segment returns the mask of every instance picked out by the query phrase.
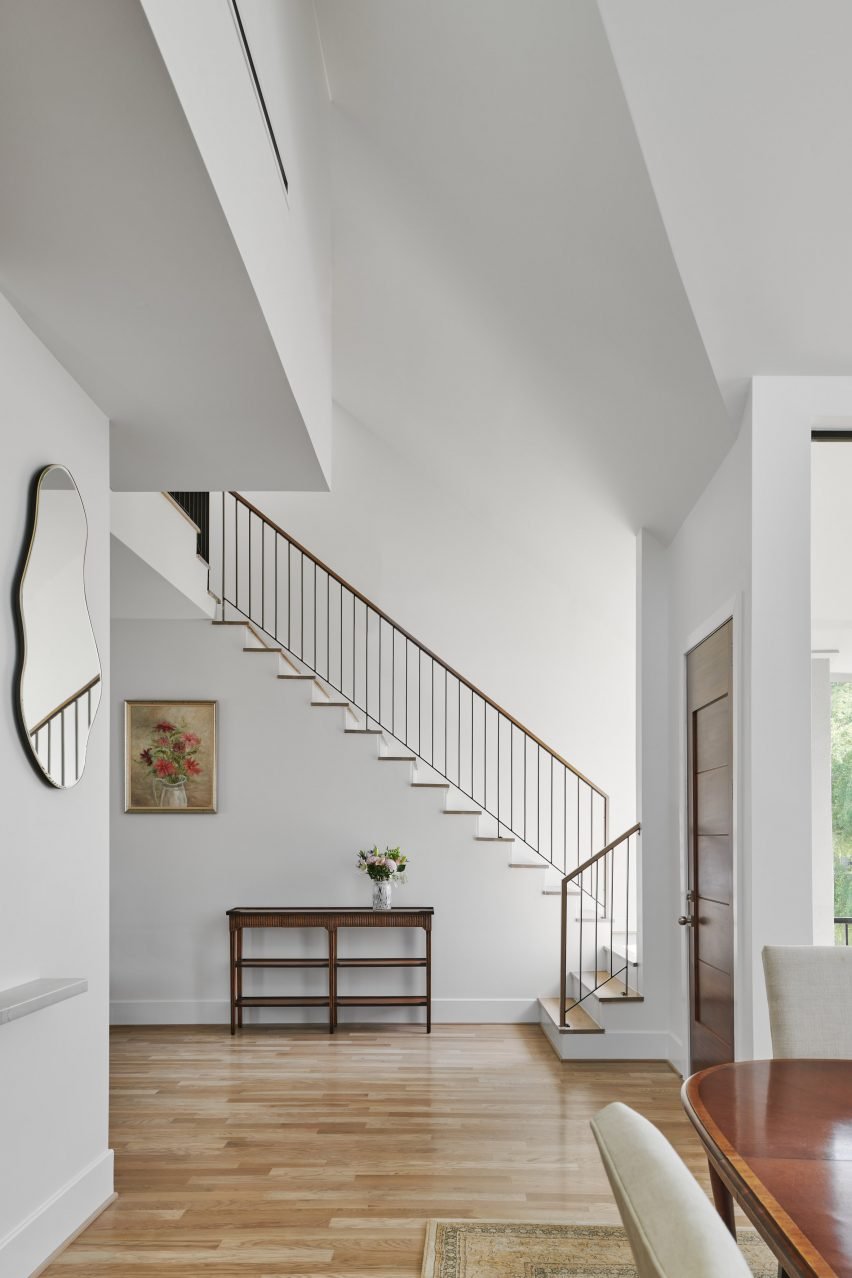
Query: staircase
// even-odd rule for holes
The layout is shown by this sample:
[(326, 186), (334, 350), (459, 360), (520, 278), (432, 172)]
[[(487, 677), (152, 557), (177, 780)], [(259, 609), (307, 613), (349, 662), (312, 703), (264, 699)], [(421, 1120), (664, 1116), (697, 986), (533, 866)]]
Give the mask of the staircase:
[(639, 825), (608, 843), (608, 797), (605, 792), (240, 495), (234, 492), (217, 494), (171, 493), (199, 528), (199, 553), (209, 557), (209, 591), (216, 601), (215, 626), (243, 627), (245, 658), (266, 661), (277, 680), (310, 682), (312, 708), (341, 715), (344, 733), (376, 738), (376, 762), (391, 767), (404, 784), (441, 795), (443, 815), (469, 823), (472, 839), (504, 850), (508, 870), (541, 874), (542, 894), (561, 898), (561, 947), (558, 997), (539, 999), (541, 1026), (560, 1057), (605, 1055), (595, 1038), (642, 1000), (637, 907)]

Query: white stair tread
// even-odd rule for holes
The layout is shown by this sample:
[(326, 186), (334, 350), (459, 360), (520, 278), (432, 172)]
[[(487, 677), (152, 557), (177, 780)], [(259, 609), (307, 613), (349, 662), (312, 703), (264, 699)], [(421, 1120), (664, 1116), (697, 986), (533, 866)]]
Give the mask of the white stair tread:
[(445, 781), (432, 781), (416, 780), (411, 782), (412, 788), (450, 789), (450, 783)]
[(321, 700), (311, 700), (311, 706), (318, 708), (324, 708), (328, 707), (337, 708), (345, 708), (349, 706), (348, 702), (344, 700), (338, 700), (325, 699)]
[(348, 727), (343, 730), (347, 733), (380, 735), (383, 730), (379, 728), (360, 726)]
[(475, 835), (475, 841), (495, 842), (506, 843), (513, 843), (516, 841), (514, 836), (500, 835)]
[(278, 679), (289, 680), (314, 680), (314, 675), (307, 673), (301, 673), (294, 670), (293, 673), (279, 673), (277, 676)]
[(619, 976), (611, 976), (608, 969), (600, 969), (596, 971), (583, 972), (580, 978), (583, 988), (594, 994), (599, 1001), (614, 1002), (642, 1002), (644, 997), (634, 989), (629, 989)]
[(378, 761), (404, 761), (408, 763), (412, 763), (416, 762), (416, 756), (412, 755), (382, 754), (378, 756)]
[(559, 998), (541, 998), (540, 1004), (552, 1021), (558, 1032), (567, 1034), (574, 1033), (603, 1033), (604, 1029), (581, 1005), (577, 1004), (568, 1009), (566, 1015), (566, 1026), (560, 1026), (559, 1005)]
[(471, 815), (478, 816), (482, 815), (482, 810), (477, 808), (444, 808), (442, 813), (450, 815)]
[(508, 862), (509, 868), (531, 870), (546, 870), (551, 868), (548, 863), (541, 861), (540, 863), (528, 862)]

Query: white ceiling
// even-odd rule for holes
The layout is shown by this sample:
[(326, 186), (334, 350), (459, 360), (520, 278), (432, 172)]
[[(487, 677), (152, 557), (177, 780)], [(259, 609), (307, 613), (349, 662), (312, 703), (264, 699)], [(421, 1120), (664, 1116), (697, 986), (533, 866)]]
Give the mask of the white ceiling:
[(326, 488), (322, 470), (242, 260), (138, 0), (3, 0), (0, 12), (0, 288), (30, 326), (112, 421), (111, 476), (114, 489), (144, 490), (274, 486), (291, 489)]
[(733, 413), (741, 408), (747, 379), (756, 374), (852, 374), (852, 238), (849, 219), (852, 208), (852, 79), (848, 69), (852, 44), (852, 7), (847, 0), (662, 0), (601, 0), (601, 11), (676, 260), (712, 365)]
[(584, 0), (316, 0), (334, 111), (334, 396), (348, 411), (413, 455), (426, 448), (499, 502), (511, 521), (597, 491), (633, 526), (649, 525), (666, 537), (675, 531), (729, 446), (736, 430), (728, 418), (673, 260), (596, 5)]

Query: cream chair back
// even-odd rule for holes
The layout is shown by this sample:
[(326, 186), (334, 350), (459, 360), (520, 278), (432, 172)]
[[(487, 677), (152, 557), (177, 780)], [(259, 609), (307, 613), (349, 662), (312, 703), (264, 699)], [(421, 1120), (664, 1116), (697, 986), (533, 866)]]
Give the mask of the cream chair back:
[(768, 946), (762, 951), (769, 1009), (773, 1054), (777, 1058), (829, 1058), (852, 1059), (852, 948), (828, 946)]
[(613, 1103), (594, 1116), (592, 1127), (634, 1257), (638, 1278), (751, 1278), (751, 1272), (734, 1240), (704, 1192), (664, 1136), (646, 1119), (621, 1103)]

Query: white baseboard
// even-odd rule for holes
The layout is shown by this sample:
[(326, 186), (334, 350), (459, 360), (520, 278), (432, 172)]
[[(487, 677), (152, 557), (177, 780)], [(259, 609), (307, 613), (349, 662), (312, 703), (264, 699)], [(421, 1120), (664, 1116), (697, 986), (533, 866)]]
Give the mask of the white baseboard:
[[(110, 1017), (112, 1025), (228, 1025), (230, 1018), (229, 1002), (224, 999), (198, 1000), (152, 1000), (117, 1000), (111, 1003)], [(538, 1004), (536, 998), (524, 999), (433, 999), (432, 1024), (445, 1024), (538, 1022)], [(247, 1009), (244, 1015), (244, 1024), (272, 1022), (299, 1024), (324, 1024), (327, 1018), (326, 1009)], [(423, 1022), (423, 1010), (399, 1008), (386, 1009), (372, 1008), (368, 1010), (341, 1008), (340, 1023), (372, 1021), (409, 1021), (414, 1024)]]
[(64, 1185), (0, 1241), (0, 1278), (31, 1278), (89, 1221), (113, 1199), (113, 1150), (107, 1150)]

